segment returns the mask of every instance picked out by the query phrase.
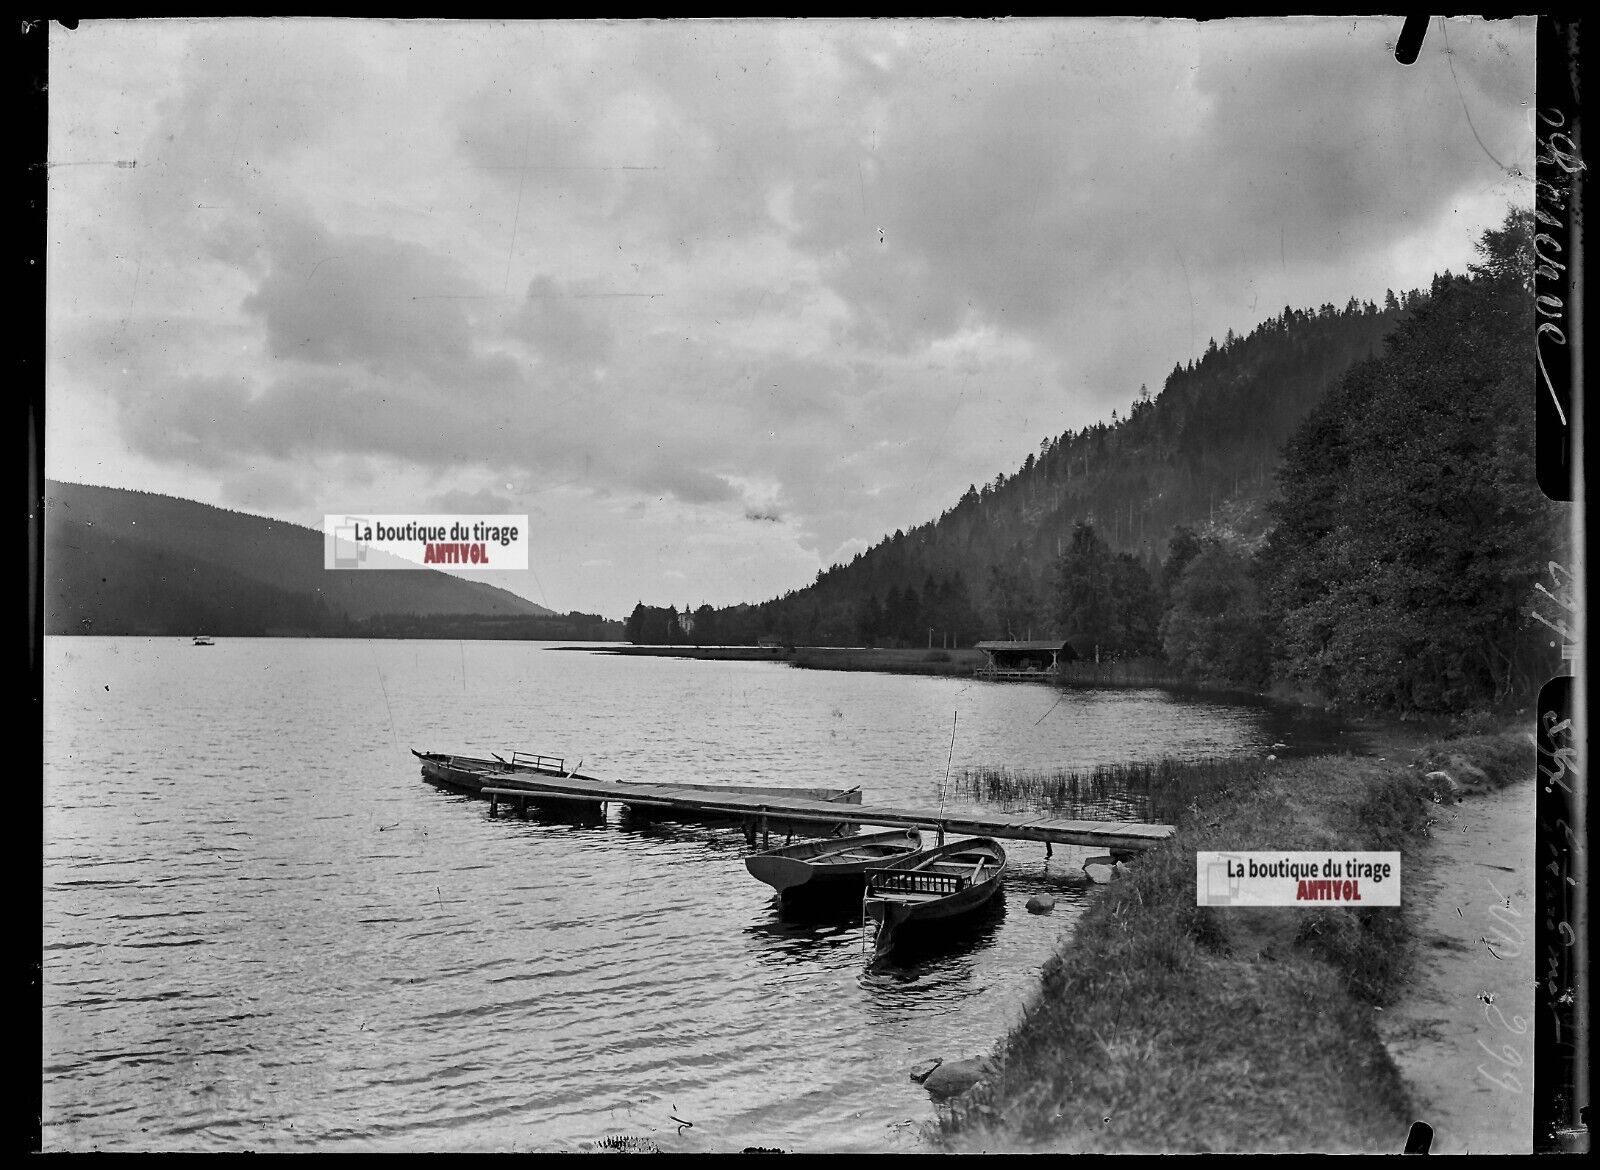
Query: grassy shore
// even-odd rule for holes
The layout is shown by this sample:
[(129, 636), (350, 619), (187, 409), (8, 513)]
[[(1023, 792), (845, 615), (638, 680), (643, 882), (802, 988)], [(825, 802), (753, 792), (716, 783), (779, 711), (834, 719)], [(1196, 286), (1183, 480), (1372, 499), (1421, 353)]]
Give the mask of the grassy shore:
[(969, 676), (986, 660), (982, 652), (968, 648), (955, 650), (918, 648), (904, 649), (815, 647), (683, 646), (625, 645), (596, 651), (594, 647), (571, 647), (577, 649), (628, 656), (660, 656), (707, 660), (749, 661), (754, 660), (787, 662), (798, 668), (851, 671), (872, 671), (890, 673)]
[[(785, 647), (650, 645), (622, 644), (600, 649), (591, 646), (558, 648), (630, 656), (674, 657), (701, 660), (751, 661), (781, 661), (805, 669), (928, 675), (969, 676), (986, 662), (986, 656), (975, 648), (949, 648)], [(1147, 658), (1122, 662), (1101, 663), (1078, 661), (1064, 664), (1058, 682), (1069, 687), (1114, 688), (1138, 688), (1159, 687), (1225, 695), (1255, 695), (1259, 693), (1233, 684), (1186, 678), (1171, 673), (1165, 664)]]
[(791, 659), (793, 666), (804, 669), (885, 672), (889, 673), (970, 676), (976, 668), (984, 664), (986, 655), (974, 649), (910, 648), (906, 649), (810, 647), (796, 647)]
[(1531, 747), (1512, 736), (1480, 736), (1426, 748), (1412, 761), (1343, 755), (1282, 762), (1240, 761), (1168, 777), (1159, 794), (1163, 810), (1178, 808), (1176, 836), (1132, 863), (1128, 876), (1104, 890), (1044, 972), (1039, 993), (994, 1056), (999, 1071), (941, 1112), (941, 1138), (951, 1151), (1400, 1151), (1414, 1115), (1406, 1090), (1375, 1029), (1375, 1014), (1402, 988), (1411, 951), (1407, 908), (1197, 908), (1194, 857), (1196, 850), (1400, 850), (1404, 880), (1415, 884), (1436, 804), (1423, 770), (1450, 756), (1479, 768), (1491, 783), (1503, 783), (1531, 764)]
[(641, 657), (674, 657), (701, 660), (746, 661), (788, 661), (789, 651), (782, 647), (720, 646), (697, 647), (691, 646), (660, 646), (624, 644), (600, 649), (590, 646), (562, 647), (558, 649)]

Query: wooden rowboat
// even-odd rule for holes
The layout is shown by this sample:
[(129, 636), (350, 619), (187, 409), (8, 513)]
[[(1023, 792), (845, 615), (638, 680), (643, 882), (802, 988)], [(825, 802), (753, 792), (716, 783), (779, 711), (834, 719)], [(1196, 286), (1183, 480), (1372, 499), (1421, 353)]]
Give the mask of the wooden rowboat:
[[(569, 768), (563, 758), (515, 751), (507, 758), (492, 754), (492, 759), (412, 751), (421, 762), (423, 777), (431, 782), (477, 795), (486, 787), (501, 789), (534, 788), (539, 776), (599, 782), (598, 778), (578, 772), (582, 759)], [(653, 786), (691, 793), (810, 798), (845, 805), (860, 805), (863, 799), (859, 784), (849, 789), (726, 784), (653, 782)], [(741, 818), (710, 810), (700, 812), (643, 805), (626, 805), (630, 817), (641, 822), (665, 820), (725, 825), (741, 825)], [(849, 822), (788, 821), (775, 816), (756, 826), (746, 826), (751, 831), (810, 836), (833, 836), (852, 831), (857, 827)], [(547, 796), (529, 797), (529, 801), (539, 806), (568, 811), (593, 810), (599, 806), (595, 800)]]
[(886, 867), (866, 869), (862, 912), (878, 924), (875, 952), (878, 957), (888, 953), (905, 929), (945, 921), (975, 912), (989, 902), (1000, 891), (1007, 862), (1003, 848), (992, 838), (971, 838), (910, 855)]
[(880, 867), (915, 853), (922, 848), (922, 833), (912, 828), (827, 840), (801, 842), (746, 857), (746, 865), (752, 875), (771, 886), (783, 897), (801, 897), (839, 895), (859, 897), (863, 888), (865, 870), (872, 867)]
[(576, 772), (582, 760), (568, 769), (562, 758), (513, 751), (509, 760), (496, 756), (490, 759), (421, 752), (412, 749), (412, 754), (422, 761), (423, 778), (476, 794), (487, 785), (493, 787), (519, 787), (529, 775), (568, 778), (595, 779)]
[[(576, 772), (581, 760), (569, 769), (562, 758), (513, 751), (509, 760), (496, 756), (488, 760), (478, 758), (419, 752), (412, 748), (412, 754), (421, 760), (423, 777), (433, 783), (477, 795), (484, 787), (503, 788), (533, 787), (528, 781), (535, 776), (592, 779)], [(548, 811), (576, 817), (581, 820), (592, 820), (600, 814), (597, 802), (541, 796), (527, 798), (535, 805)]]

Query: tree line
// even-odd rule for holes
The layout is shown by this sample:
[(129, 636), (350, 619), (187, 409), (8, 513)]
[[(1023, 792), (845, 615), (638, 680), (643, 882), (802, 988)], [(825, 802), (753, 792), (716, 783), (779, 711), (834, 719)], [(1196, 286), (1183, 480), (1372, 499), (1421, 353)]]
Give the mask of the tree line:
[[(1295, 688), (1337, 703), (1391, 711), (1455, 712), (1526, 701), (1561, 665), (1539, 616), (1540, 584), (1555, 592), (1572, 551), (1567, 513), (1537, 488), (1535, 458), (1534, 217), (1516, 210), (1478, 242), (1480, 260), (1464, 275), (1441, 274), (1389, 337), (1383, 352), (1351, 367), (1290, 437), (1284, 449), (1265, 537), (1253, 544), (1226, 533), (1175, 532), (1157, 580), (1160, 655), (1182, 674), (1261, 687)], [(1147, 646), (1140, 594), (1110, 577), (1108, 556), (1088, 526), (1080, 526), (1058, 568), (1061, 629), (1091, 628), (1126, 653)]]
[(937, 521), (893, 535), (802, 589), (760, 605), (699, 609), (685, 616), (640, 605), (626, 627), (629, 640), (911, 646), (969, 645), (979, 638), (1061, 637), (1086, 657), (1159, 659), (1183, 675), (1260, 688), (1276, 685), (1389, 710), (1459, 710), (1524, 697), (1557, 666), (1532, 611), (1535, 581), (1570, 555), (1563, 512), (1539, 493), (1534, 469), (1533, 213), (1516, 211), (1479, 241), (1480, 261), (1462, 276), (1444, 272), (1427, 289), (1312, 312), (1287, 309), (1246, 337), (1213, 341), (1197, 361), (1175, 367), (1158, 398), (1143, 388), (1125, 417), (1045, 440), (1014, 475), (971, 489)]

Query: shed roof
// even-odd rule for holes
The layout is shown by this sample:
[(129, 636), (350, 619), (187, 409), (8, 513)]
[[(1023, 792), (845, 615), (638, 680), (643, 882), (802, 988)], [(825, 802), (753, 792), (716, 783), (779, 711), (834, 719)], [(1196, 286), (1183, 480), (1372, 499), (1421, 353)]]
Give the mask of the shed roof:
[(1066, 642), (1059, 640), (1024, 640), (1020, 641), (982, 641), (975, 644), (976, 649), (988, 651), (1035, 651), (1056, 652), (1070, 648)]

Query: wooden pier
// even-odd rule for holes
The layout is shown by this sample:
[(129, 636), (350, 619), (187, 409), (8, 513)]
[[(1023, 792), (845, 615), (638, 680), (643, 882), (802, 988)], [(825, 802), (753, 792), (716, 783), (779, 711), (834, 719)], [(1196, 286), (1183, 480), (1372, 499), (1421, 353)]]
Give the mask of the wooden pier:
[[(518, 773), (515, 787), (499, 787), (487, 782), (480, 792), (491, 800), (492, 816), (501, 800), (518, 800), (524, 811), (528, 801), (549, 800), (606, 803), (673, 809), (700, 815), (721, 814), (744, 823), (747, 839), (766, 834), (768, 820), (840, 822), (842, 809), (838, 803), (800, 797), (750, 796), (732, 793), (725, 796), (702, 788), (691, 793), (665, 786), (580, 778), (535, 778)], [(1173, 825), (1068, 820), (1035, 813), (980, 813), (969, 809), (945, 811), (904, 806), (847, 805), (848, 820), (861, 824), (935, 829), (941, 844), (946, 833), (1097, 847), (1116, 858), (1152, 847), (1174, 834)]]

